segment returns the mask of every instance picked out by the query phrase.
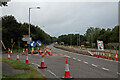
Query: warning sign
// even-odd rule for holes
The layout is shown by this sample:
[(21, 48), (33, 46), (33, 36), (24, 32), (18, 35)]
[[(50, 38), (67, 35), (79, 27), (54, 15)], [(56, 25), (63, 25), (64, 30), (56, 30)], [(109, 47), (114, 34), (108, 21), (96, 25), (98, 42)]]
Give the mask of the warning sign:
[(104, 49), (103, 41), (97, 41), (98, 49), (98, 50), (103, 51)]

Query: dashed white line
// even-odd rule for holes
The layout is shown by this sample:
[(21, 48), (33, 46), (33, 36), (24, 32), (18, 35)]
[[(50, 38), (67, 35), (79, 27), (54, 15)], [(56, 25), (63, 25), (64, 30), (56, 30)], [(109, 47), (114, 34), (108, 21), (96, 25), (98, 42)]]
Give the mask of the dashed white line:
[(85, 64), (88, 64), (88, 62), (84, 61)]
[(82, 61), (80, 60), (78, 59), (78, 61)]
[(119, 72), (118, 72), (117, 73), (119, 76), (120, 74)]
[(75, 60), (76, 60), (76, 58), (72, 58)]
[(104, 70), (109, 71), (109, 69), (105, 68), (101, 68)]
[(92, 65), (92, 66), (97, 67), (97, 65), (93, 64)]

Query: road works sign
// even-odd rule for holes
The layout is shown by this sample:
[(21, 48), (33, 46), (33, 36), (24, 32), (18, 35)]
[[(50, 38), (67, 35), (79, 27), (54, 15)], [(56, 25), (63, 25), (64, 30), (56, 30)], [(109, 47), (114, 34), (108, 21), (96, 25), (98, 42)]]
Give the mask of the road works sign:
[(35, 42), (33, 41), (31, 41), (30, 44), (30, 46), (34, 47), (35, 46)]
[(97, 41), (98, 49), (99, 50), (103, 51), (104, 49), (103, 41)]
[(41, 40), (40, 42), (38, 39), (37, 44), (37, 46), (40, 46), (38, 47), (42, 46)]

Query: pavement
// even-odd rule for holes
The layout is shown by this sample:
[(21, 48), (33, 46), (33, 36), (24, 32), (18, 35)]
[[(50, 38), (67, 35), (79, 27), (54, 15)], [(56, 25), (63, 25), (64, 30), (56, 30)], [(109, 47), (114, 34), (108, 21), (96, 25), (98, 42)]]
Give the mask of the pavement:
[[(80, 80), (84, 79), (85, 78), (95, 78), (93, 79), (101, 78), (118, 78), (118, 77), (120, 74), (118, 71), (118, 64), (120, 64), (118, 61), (114, 61), (100, 58), (98, 58), (90, 56), (79, 54), (72, 52), (67, 51), (59, 49), (53, 47), (53, 45), (50, 45), (46, 47), (51, 48), (52, 48), (52, 53), (55, 55), (51, 56), (47, 55), (45, 57), (45, 65), (48, 67), (45, 69), (38, 69), (39, 64), (40, 66), (41, 60), (41, 55), (35, 54), (33, 55), (29, 54), (30, 67), (31, 66), (32, 66), (39, 72), (44, 76), (46, 76), (48, 78), (52, 78), (52, 79), (54, 78), (59, 79), (63, 77), (64, 76), (65, 68), (65, 61), (67, 57), (69, 61), (70, 72), (71, 76), (75, 78), (74, 79), (80, 78)], [(21, 61), (25, 62), (26, 56), (21, 53), (20, 54), (20, 61)], [(17, 56), (14, 52), (13, 55), (12, 54), (11, 58), (16, 60), (16, 56)], [(3, 57), (6, 58), (7, 58), (7, 54), (3, 54)], [(110, 80), (112, 79), (108, 79)]]

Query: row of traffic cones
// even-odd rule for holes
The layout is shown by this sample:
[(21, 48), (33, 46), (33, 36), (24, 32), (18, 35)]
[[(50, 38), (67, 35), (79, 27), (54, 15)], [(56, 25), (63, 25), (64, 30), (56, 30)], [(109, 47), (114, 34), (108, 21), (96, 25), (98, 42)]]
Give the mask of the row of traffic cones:
[[(66, 59), (65, 71), (64, 76), (64, 77), (61, 78), (63, 79), (71, 79), (73, 77), (71, 77), (68, 63), (68, 59)], [(38, 66), (39, 69), (43, 69), (48, 67), (46, 65), (45, 67), (44, 58), (44, 57), (46, 53), (46, 48), (45, 51), (41, 56), (42, 58), (41, 57), (42, 60), (40, 66)], [(26, 64), (29, 64), (28, 54), (26, 54), (26, 62), (25, 60)], [(17, 59), (15, 60), (19, 61), (20, 59), (19, 58), (19, 54), (17, 52)], [(10, 59), (10, 53), (8, 53), (8, 59)], [(25, 53), (24, 48), (23, 50), (23, 56)]]
[[(95, 58), (96, 57), (105, 58), (105, 53), (102, 54), (101, 52), (99, 55), (99, 51), (97, 55), (95, 51), (94, 53)], [(118, 61), (118, 56), (116, 52), (116, 55), (115, 60)], [(111, 54), (109, 52), (109, 56), (108, 59), (111, 60)]]

